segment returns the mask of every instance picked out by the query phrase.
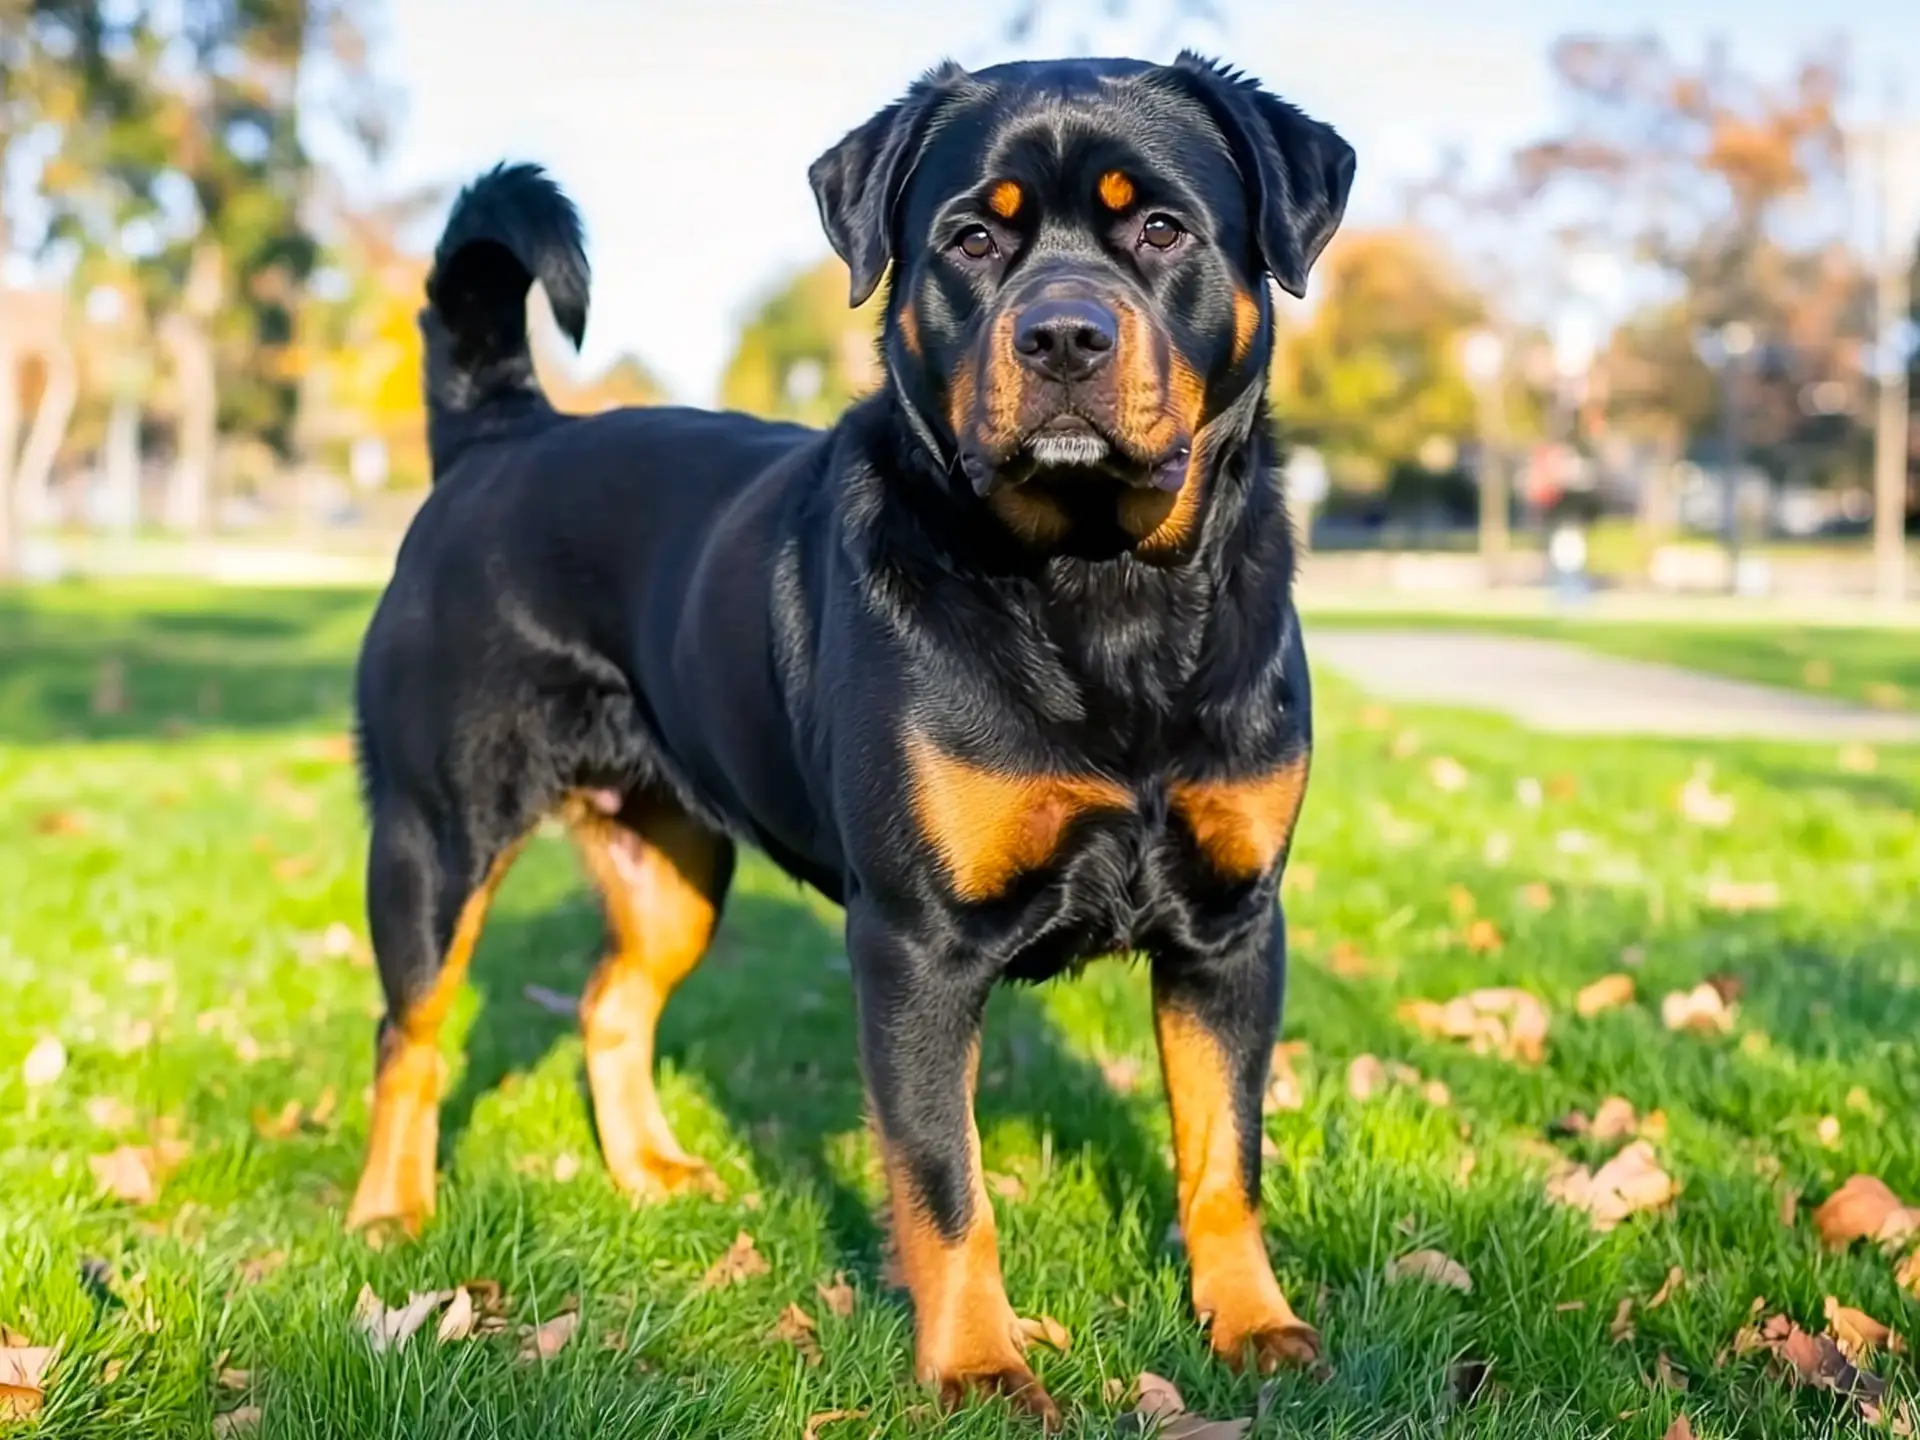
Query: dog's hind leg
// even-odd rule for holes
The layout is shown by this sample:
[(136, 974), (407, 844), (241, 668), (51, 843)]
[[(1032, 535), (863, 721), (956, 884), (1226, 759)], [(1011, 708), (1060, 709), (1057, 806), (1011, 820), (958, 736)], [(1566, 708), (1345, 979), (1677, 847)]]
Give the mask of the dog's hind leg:
[(519, 842), (478, 852), (465, 835), (452, 842), (414, 811), (391, 805), (374, 817), (367, 885), (370, 930), (388, 1007), (377, 1037), (376, 1082), (368, 1154), (347, 1219), (350, 1229), (391, 1220), (413, 1231), (433, 1211), (442, 1065), (438, 1047), (439, 1030), (465, 976), (491, 897), (519, 849)]
[(611, 814), (584, 796), (570, 800), (566, 814), (588, 869), (601, 891), (607, 915), (609, 950), (588, 985), (580, 1007), (588, 1074), (601, 1150), (615, 1183), (632, 1195), (659, 1195), (715, 1183), (707, 1165), (683, 1152), (662, 1109), (654, 1080), (655, 1034), (659, 1017), (671, 993), (706, 953), (735, 865), (733, 844), (663, 796), (630, 796)]

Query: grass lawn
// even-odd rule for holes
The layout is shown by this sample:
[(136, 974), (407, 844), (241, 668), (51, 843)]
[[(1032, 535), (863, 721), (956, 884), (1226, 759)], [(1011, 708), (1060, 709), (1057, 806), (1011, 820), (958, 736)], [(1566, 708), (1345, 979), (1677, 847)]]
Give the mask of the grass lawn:
[(1904, 711), (1920, 708), (1920, 633), (1904, 628), (1684, 621), (1639, 621), (1470, 614), (1329, 611), (1311, 614), (1311, 624), (1363, 628), (1431, 628), (1487, 631), (1562, 639), (1625, 658), (1667, 663), (1789, 689), (1805, 690), (1877, 709)]
[[(593, 1145), (576, 1031), (524, 988), (578, 993), (600, 946), (600, 920), (562, 841), (537, 841), (503, 890), (449, 1037), (440, 1213), (420, 1240), (375, 1250), (340, 1229), (364, 1141), (378, 985), (363, 951), (362, 824), (344, 742), (349, 665), (366, 595), (67, 589), (0, 598), (0, 1322), (57, 1354), (35, 1434), (65, 1437), (796, 1437), (818, 1411), (864, 1410), (818, 1437), (1034, 1434), (991, 1403), (942, 1422), (908, 1376), (909, 1314), (887, 1285), (837, 914), (757, 860), (745, 865), (716, 952), (676, 998), (663, 1024), (664, 1097), (683, 1140), (717, 1164), (730, 1193), (632, 1209), (610, 1186)], [(1684, 1408), (1698, 1437), (1861, 1434), (1846, 1401), (1779, 1376), (1760, 1353), (1721, 1359), (1758, 1298), (1818, 1334), (1828, 1295), (1920, 1340), (1920, 1296), (1901, 1291), (1888, 1255), (1821, 1248), (1809, 1212), (1857, 1171), (1920, 1203), (1920, 754), (1881, 751), (1871, 772), (1825, 748), (1543, 739), (1488, 718), (1381, 709), (1329, 681), (1321, 696), (1321, 744), (1288, 892), (1296, 955), (1286, 1021), (1302, 1103), (1269, 1114), (1265, 1210), (1282, 1285), (1327, 1338), (1333, 1378), (1240, 1379), (1215, 1366), (1186, 1308), (1144, 974), (1120, 962), (994, 1002), (981, 1063), (980, 1122), (1015, 1308), (1064, 1322), (1072, 1345), (1035, 1361), (1077, 1435), (1117, 1433), (1106, 1382), (1157, 1371), (1209, 1416), (1254, 1416), (1256, 1436), (1660, 1437)], [(1648, 1129), (1678, 1198), (1603, 1233), (1545, 1192), (1556, 1156), (1596, 1165), (1621, 1145), (1550, 1131), (1553, 1120), (1617, 1095), (1666, 1122)], [(503, 1288), (509, 1334), (375, 1356), (352, 1318), (363, 1283), (388, 1300), (484, 1277)], [(1552, 1011), (1544, 1063), (1529, 1066), (1419, 1033), (1395, 1009), (1488, 986), (1524, 986)], [(1659, 1001), (1719, 974), (1743, 985), (1731, 1034), (1670, 1033)], [(92, 1162), (122, 1146), (178, 1160), (146, 1203), (103, 1194)], [(1470, 1272), (1472, 1291), (1387, 1279), (1388, 1262), (1418, 1249), (1441, 1250)], [(550, 1363), (520, 1361), (514, 1331), (578, 1307), (579, 1331)], [(1685, 819), (1674, 797), (1703, 757), (1732, 822), (1715, 829)], [(768, 1269), (725, 1288), (701, 1279), (743, 1229)], [(1590, 1019), (1573, 1012), (1581, 986), (1624, 969), (1638, 998)], [(1356, 1099), (1348, 1070), (1364, 1054), (1420, 1072)], [(817, 1322), (818, 1364), (772, 1332), (793, 1303)], [(1920, 1383), (1913, 1352), (1869, 1363), (1910, 1404)], [(1767, 882), (1778, 905), (1725, 909), (1726, 888)], [(855, 1302), (843, 1317), (815, 1289), (844, 1270)], [(1459, 1361), (1491, 1367), (1476, 1399), (1455, 1397)], [(1685, 1283), (1650, 1307), (1674, 1266)]]

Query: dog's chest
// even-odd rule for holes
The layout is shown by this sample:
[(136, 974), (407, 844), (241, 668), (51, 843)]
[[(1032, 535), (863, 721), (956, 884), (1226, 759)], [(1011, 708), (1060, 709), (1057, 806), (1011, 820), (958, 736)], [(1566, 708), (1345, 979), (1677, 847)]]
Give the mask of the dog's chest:
[(1190, 878), (1194, 888), (1259, 879), (1277, 864), (1292, 835), (1308, 776), (1305, 750), (1233, 778), (1194, 779), (1163, 773), (1132, 783), (1075, 772), (1011, 772), (981, 767), (918, 743), (907, 750), (913, 817), (957, 899), (975, 904), (1000, 900), (1036, 875), (1057, 871), (1070, 879), (1076, 869), (1094, 865), (1110, 885), (1141, 869)]

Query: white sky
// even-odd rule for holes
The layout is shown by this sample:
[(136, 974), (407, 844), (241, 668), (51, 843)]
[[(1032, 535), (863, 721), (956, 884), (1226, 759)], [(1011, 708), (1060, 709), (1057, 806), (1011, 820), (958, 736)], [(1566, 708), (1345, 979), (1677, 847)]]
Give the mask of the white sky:
[(1775, 76), (1802, 46), (1842, 31), (1850, 37), (1861, 83), (1877, 98), (1887, 73), (1905, 76), (1910, 112), (1920, 111), (1920, 3), (1909, 0), (1451, 0), (1219, 0), (1226, 26), (1169, 28), (1173, 0), (1131, 0), (1132, 20), (1106, 21), (1103, 0), (1054, 0), (1058, 18), (1017, 53), (1001, 39), (1016, 0), (963, 4), (896, 0), (390, 0), (387, 70), (409, 96), (389, 183), (462, 179), (502, 158), (543, 162), (583, 209), (595, 275), (586, 357), (593, 365), (632, 349), (687, 403), (710, 403), (739, 320), (781, 275), (826, 253), (804, 172), (814, 157), (946, 54), (970, 65), (1079, 48), (1165, 58), (1182, 44), (1220, 54), (1345, 133), (1361, 157), (1350, 216), (1364, 222), (1394, 213), (1400, 184), (1425, 172), (1448, 144), (1486, 164), (1553, 123), (1554, 104), (1545, 57), (1551, 39), (1572, 30), (1659, 31), (1682, 53), (1697, 54), (1711, 34), (1730, 35), (1736, 61)]

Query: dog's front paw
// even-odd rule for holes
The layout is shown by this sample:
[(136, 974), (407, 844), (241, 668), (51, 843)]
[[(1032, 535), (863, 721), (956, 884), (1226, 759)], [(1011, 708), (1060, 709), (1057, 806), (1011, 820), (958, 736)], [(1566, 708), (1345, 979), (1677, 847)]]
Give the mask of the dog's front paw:
[(1322, 1341), (1317, 1329), (1294, 1317), (1259, 1324), (1251, 1328), (1224, 1328), (1216, 1323), (1212, 1330), (1211, 1341), (1216, 1353), (1232, 1368), (1241, 1370), (1250, 1360), (1259, 1374), (1268, 1374), (1282, 1368), (1303, 1370), (1321, 1379), (1331, 1372), (1325, 1361)]
[(936, 1383), (942, 1402), (949, 1406), (959, 1405), (969, 1393), (1003, 1396), (1013, 1407), (1039, 1420), (1046, 1431), (1053, 1432), (1062, 1426), (1062, 1415), (1057, 1405), (1024, 1361), (1016, 1358), (992, 1369), (963, 1371), (937, 1376)]
[(655, 1200), (683, 1194), (699, 1194), (721, 1199), (726, 1193), (726, 1185), (705, 1161), (683, 1155), (667, 1155), (649, 1152), (621, 1159), (607, 1156), (611, 1176), (619, 1189), (637, 1200)]

